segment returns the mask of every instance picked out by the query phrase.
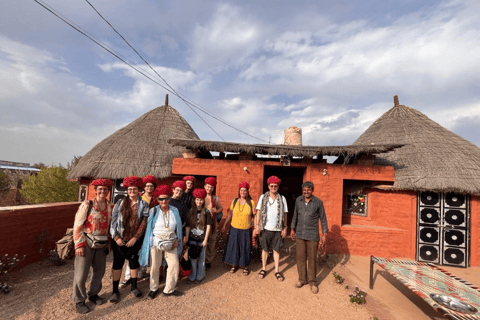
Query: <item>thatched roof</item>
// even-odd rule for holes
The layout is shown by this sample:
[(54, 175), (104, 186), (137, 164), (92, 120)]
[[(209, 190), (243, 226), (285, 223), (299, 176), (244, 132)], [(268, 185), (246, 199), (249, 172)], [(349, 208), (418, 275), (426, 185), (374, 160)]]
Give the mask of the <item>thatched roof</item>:
[(173, 138), (168, 140), (172, 145), (184, 147), (193, 150), (224, 152), (228, 152), (250, 154), (273, 155), (313, 157), (318, 155), (335, 156), (343, 155), (346, 156), (352, 156), (362, 154), (374, 154), (386, 152), (402, 146), (401, 144), (351, 146), (309, 146), (277, 145), (251, 144), (247, 144), (228, 142), (209, 141), (188, 139)]
[(395, 170), (395, 182), (393, 188), (399, 190), (408, 190), (444, 192), (455, 192), (472, 194), (480, 192), (480, 148), (443, 127), (415, 109), (399, 104), (397, 95), (394, 99), (395, 106), (378, 119), (355, 141), (354, 145), (383, 144), (406, 144), (402, 148), (377, 156), (376, 164), (394, 166)]
[(135, 175), (142, 177), (151, 174), (158, 178), (165, 178), (171, 175), (172, 160), (176, 157), (182, 157), (182, 153), (188, 151), (184, 148), (167, 143), (167, 139), (175, 137), (189, 139), (200, 139), (193, 129), (177, 110), (168, 105), (168, 99), (166, 105), (153, 109), (131, 123), (103, 140), (85, 155), (68, 175), (68, 179), (81, 178), (101, 178), (122, 179), (126, 176)]

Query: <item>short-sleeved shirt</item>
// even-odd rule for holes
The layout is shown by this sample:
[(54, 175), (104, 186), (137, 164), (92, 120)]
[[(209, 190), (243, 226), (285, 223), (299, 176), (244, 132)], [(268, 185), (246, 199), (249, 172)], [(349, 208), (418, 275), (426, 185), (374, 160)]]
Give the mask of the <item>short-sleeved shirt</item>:
[[(285, 197), (281, 195), (280, 195), (283, 201), (283, 205), (284, 213), (278, 213), (278, 195), (272, 204), (272, 200), (273, 199), (269, 198), (267, 204), (267, 217), (264, 229), (271, 231), (282, 231), (281, 228), (277, 228), (277, 222), (278, 214), (283, 214), (288, 212), (287, 203)], [(265, 194), (262, 194), (259, 199), (259, 201), (256, 208), (257, 210), (261, 210), (262, 203), (264, 195)], [(286, 224), (286, 222), (283, 223)]]
[(192, 234), (200, 236), (204, 236), (205, 234), (206, 229), (208, 225), (212, 225), (212, 219), (211, 214), (208, 213), (210, 212), (206, 212), (206, 216), (205, 223), (203, 230), (200, 227), (200, 220), (201, 210), (197, 211), (197, 219), (196, 228), (194, 228), (189, 232)]
[(251, 215), (255, 207), (255, 204), (253, 200), (251, 200), (251, 208), (247, 203), (244, 205), (240, 205), (240, 200), (239, 198), (233, 208), (234, 200), (231, 204), (230, 209), (233, 212), (231, 226), (237, 229), (241, 229), (243, 230), (251, 228), (251, 219), (254, 219)]

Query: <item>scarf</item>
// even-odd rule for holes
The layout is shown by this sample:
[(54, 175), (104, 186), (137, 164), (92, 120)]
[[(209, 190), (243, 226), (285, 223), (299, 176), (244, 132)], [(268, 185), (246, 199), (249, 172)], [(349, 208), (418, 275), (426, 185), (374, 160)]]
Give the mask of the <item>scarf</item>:
[[(269, 202), (270, 196), (270, 191), (267, 191), (263, 196), (261, 205), (260, 214), (259, 228), (261, 232), (263, 230), (266, 223), (267, 215), (267, 203)], [(278, 229), (282, 229), (284, 221), (284, 213), (283, 200), (281, 195), (277, 192), (276, 194), (277, 206), (277, 221), (276, 228)]]

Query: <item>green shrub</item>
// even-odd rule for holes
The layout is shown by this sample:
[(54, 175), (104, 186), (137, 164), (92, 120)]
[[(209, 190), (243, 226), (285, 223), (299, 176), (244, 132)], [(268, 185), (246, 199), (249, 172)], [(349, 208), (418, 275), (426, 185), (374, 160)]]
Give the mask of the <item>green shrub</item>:
[(78, 184), (75, 182), (67, 180), (68, 170), (64, 168), (54, 167), (49, 168), (43, 167), (38, 173), (37, 175), (31, 175), (28, 179), (24, 180), (22, 188), (19, 192), (31, 203), (41, 203), (64, 202), (77, 201), (78, 197)]

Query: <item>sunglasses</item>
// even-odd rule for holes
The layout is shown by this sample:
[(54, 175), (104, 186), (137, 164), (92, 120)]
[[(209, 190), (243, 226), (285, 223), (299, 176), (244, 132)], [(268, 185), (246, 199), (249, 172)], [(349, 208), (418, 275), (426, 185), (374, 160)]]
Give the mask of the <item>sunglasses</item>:
[(170, 200), (170, 197), (166, 197), (162, 198), (158, 198), (159, 203), (160, 202), (162, 201), (166, 201)]

